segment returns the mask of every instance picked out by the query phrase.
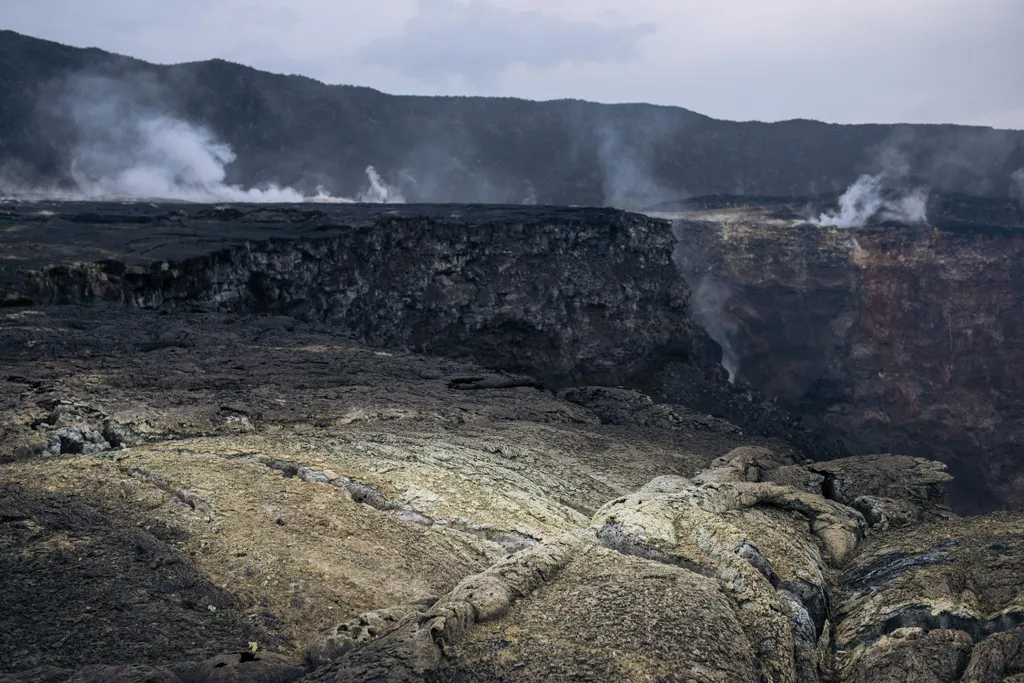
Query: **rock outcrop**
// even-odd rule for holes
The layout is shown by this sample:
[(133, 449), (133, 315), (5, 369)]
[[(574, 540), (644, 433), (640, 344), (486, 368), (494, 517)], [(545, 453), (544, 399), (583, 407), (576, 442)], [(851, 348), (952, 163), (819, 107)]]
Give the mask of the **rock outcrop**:
[[(566, 676), (602, 681), (728, 681), (1003, 680), (1020, 672), (1018, 640), (1024, 613), (1024, 518), (1019, 513), (957, 519), (941, 499), (949, 477), (938, 462), (890, 455), (811, 463), (785, 442), (750, 435), (728, 423), (668, 405), (661, 409), (638, 392), (581, 386), (556, 393), (463, 361), (367, 347), (324, 326), (288, 318), (179, 311), (165, 313), (102, 304), (10, 310), (4, 313), (3, 451), (16, 459), (0, 466), (0, 681), (471, 681), (541, 681)], [(101, 435), (105, 450), (54, 452), (46, 447), (62, 429)], [(192, 343), (153, 345), (153, 339), (183, 337)]]
[(772, 217), (772, 211), (755, 208), (699, 211), (675, 223), (680, 243), (677, 258), (696, 294), (698, 318), (725, 348), (739, 378), (799, 414), (813, 428), (840, 439), (851, 454), (896, 452), (944, 461), (956, 477), (951, 499), (958, 510), (971, 512), (1024, 505), (1024, 463), (1019, 456), (1024, 443), (1024, 312), (1021, 262), (1024, 257), (1024, 224), (1019, 213), (980, 205), (973, 224), (944, 204), (936, 207), (938, 227), (885, 224), (857, 230), (826, 228)]
[[(670, 400), (705, 414), (712, 413), (749, 430), (785, 438), (816, 458), (842, 453), (828, 439), (812, 438), (797, 417), (761, 395), (727, 383), (719, 362), (722, 352), (691, 316), (691, 291), (671, 260), (676, 241), (667, 222), (614, 210), (541, 207), (461, 206), (407, 206), (384, 211), (371, 207), (206, 207), (14, 204), (0, 219), (0, 243), (8, 256), (0, 264), (0, 286), (7, 284), (10, 303), (65, 304), (116, 302), (135, 308), (285, 315), (322, 323), (373, 346), (472, 359), (490, 369), (527, 374), (544, 386), (621, 385), (649, 393), (671, 376)], [(147, 348), (193, 344), (185, 328), (148, 340)]]
[[(592, 226), (535, 226), (507, 244), (477, 225), (449, 226), (459, 267), (445, 266), (448, 252), (406, 263), (407, 247), (427, 251), (432, 223), (409, 217), (386, 237), (354, 221), (330, 227), (323, 215), (297, 231), (324, 228), (325, 238), (230, 243), (215, 255), (185, 254), (196, 245), (165, 245), (179, 255), (142, 268), (127, 258), (35, 269), (16, 302), (0, 314), (0, 682), (143, 681), (189, 682), (538, 681), (550, 680), (841, 683), (873, 680), (1010, 681), (1024, 673), (1024, 515), (1018, 512), (959, 518), (944, 500), (955, 480), (936, 459), (882, 453), (824, 461), (808, 458), (808, 444), (748, 426), (772, 423), (772, 404), (724, 381), (713, 345), (690, 318), (687, 283), (647, 281), (643, 273), (672, 274), (670, 226), (608, 211)], [(149, 233), (118, 219), (85, 241), (105, 246), (130, 243), (119, 230), (159, 243), (169, 230), (162, 217)], [(51, 258), (59, 239), (16, 242), (9, 259)], [(735, 401), (741, 426), (698, 409), (706, 401)], [(551, 271), (580, 255), (595, 257), (569, 271), (588, 287), (561, 284)], [(655, 401), (649, 392), (673, 387), (695, 391), (686, 404)], [(356, 312), (373, 303), (391, 317), (361, 320)], [(43, 216), (35, 227), (68, 229)], [(681, 327), (655, 330), (645, 318)]]
[[(6, 465), (1, 467), (4, 609), (0, 618), (0, 671), (142, 663), (161, 668), (258, 645), (301, 661), (312, 640), (363, 613), (435, 599), (510, 553), (586, 527), (593, 513), (609, 499), (632, 492), (659, 474), (693, 475), (718, 453), (746, 444), (784, 449), (777, 441), (748, 436), (713, 419), (699, 432), (628, 423), (628, 416), (607, 425), (585, 408), (533, 386), (461, 389), (457, 379), (502, 377), (474, 364), (364, 346), (328, 328), (291, 319), (188, 312), (167, 314), (115, 306), (7, 310), (3, 316), (2, 420)], [(109, 450), (54, 454), (45, 447), (60, 429), (107, 434)], [(195, 343), (150, 348), (151, 340), (185, 327)]]

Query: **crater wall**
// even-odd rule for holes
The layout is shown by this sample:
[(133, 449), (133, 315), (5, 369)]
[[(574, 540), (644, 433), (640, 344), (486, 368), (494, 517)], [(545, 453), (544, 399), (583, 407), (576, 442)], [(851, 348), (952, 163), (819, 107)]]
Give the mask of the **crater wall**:
[(746, 218), (677, 221), (675, 231), (680, 240), (676, 257), (692, 282), (715, 282), (719, 294), (706, 315), (717, 319), (720, 341), (738, 358), (740, 378), (799, 414), (812, 426), (837, 436), (852, 453), (897, 452), (946, 461), (959, 483), (953, 491), (956, 507), (967, 512), (1024, 505), (1024, 470), (1020, 460), (1024, 431), (1024, 231), (971, 228), (946, 229), (889, 225), (849, 231)]

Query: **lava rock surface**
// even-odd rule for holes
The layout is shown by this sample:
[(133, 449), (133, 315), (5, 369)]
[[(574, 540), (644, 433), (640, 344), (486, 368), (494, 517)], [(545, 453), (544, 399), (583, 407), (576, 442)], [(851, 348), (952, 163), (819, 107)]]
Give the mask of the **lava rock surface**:
[[(299, 238), (237, 243), (214, 257), (205, 252), (128, 271), (90, 263), (31, 269), (16, 290), (33, 301), (0, 309), (0, 596), (0, 681), (542, 681), (565, 676), (600, 681), (983, 681), (1018, 677), (1024, 612), (1024, 515), (1016, 511), (961, 519), (944, 502), (951, 476), (934, 460), (886, 454), (819, 461), (807, 458), (807, 444), (758, 432), (683, 404), (658, 401), (634, 386), (596, 386), (590, 380), (616, 377), (653, 382), (661, 363), (704, 377), (703, 392), (727, 391), (752, 424), (771, 412), (740, 387), (717, 388), (715, 349), (691, 318), (686, 281), (646, 281), (645, 274), (671, 274), (674, 242), (669, 224), (607, 211), (608, 223), (536, 226), (510, 241), (475, 244), (469, 227), (448, 227), (458, 268), (422, 252), (434, 223), (411, 216), (384, 237), (347, 227), (306, 264)], [(400, 342), (444, 313), (443, 304), (422, 294), (441, 277), (456, 292), (472, 290), (459, 323), (448, 319), (448, 349)], [(487, 355), (498, 339), (453, 350), (455, 340), (473, 341), (472, 315), (480, 326), (497, 319), (527, 321), (559, 341), (545, 348), (507, 337), (506, 356)], [(353, 302), (309, 302), (317, 287), (340, 275), (363, 278), (361, 287), (339, 289), (381, 304), (392, 317), (352, 324)], [(281, 275), (264, 309), (239, 275), (243, 272)], [(608, 252), (608, 262), (576, 263), (577, 285), (558, 283), (547, 268)], [(561, 326), (542, 307), (588, 297), (610, 302), (603, 313), (565, 305)], [(634, 327), (640, 342), (606, 365), (600, 361)], [(683, 325), (675, 331), (642, 328), (651, 313)], [(385, 307), (396, 292), (414, 293), (401, 307)]]

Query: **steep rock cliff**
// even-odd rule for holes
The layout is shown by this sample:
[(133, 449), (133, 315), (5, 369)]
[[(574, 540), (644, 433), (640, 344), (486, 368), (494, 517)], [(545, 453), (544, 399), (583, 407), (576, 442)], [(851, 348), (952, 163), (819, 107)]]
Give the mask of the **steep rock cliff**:
[(676, 257), (696, 292), (697, 317), (722, 344), (739, 377), (801, 415), (814, 426), (840, 438), (853, 453), (898, 452), (946, 461), (960, 483), (954, 489), (954, 503), (965, 512), (1024, 504), (1024, 375), (1024, 232), (1011, 227), (947, 222), (943, 227), (878, 225), (858, 230), (843, 230), (776, 219), (762, 212), (710, 211), (680, 219), (675, 226), (680, 242)]
[[(206, 307), (225, 311), (272, 313), (316, 320), (380, 346), (407, 346), (425, 351), (467, 356), (514, 371), (533, 371), (554, 385), (584, 378), (601, 383), (621, 383), (660, 353), (689, 353), (702, 336), (687, 316), (689, 292), (671, 264), (672, 235), (660, 222), (637, 215), (605, 210), (554, 211), (425, 211), (409, 210), (404, 217), (365, 211), (373, 220), (359, 224), (338, 211), (299, 217), (303, 233), (295, 234), (293, 209), (253, 212), (222, 215), (222, 220), (190, 228), (209, 230), (206, 239), (217, 239), (218, 229), (276, 222), (285, 224), (272, 238), (215, 250), (200, 244), (191, 257), (180, 260), (151, 260), (148, 266), (133, 267), (118, 259), (53, 269), (31, 276), (26, 293), (39, 303), (114, 301), (141, 308)], [(173, 217), (188, 224), (189, 214)], [(153, 227), (134, 224), (140, 233)], [(125, 226), (133, 221), (113, 217)]]
[(492, 369), (525, 374), (552, 388), (582, 384), (621, 385), (731, 421), (748, 430), (787, 439), (818, 460), (853, 453), (896, 452), (941, 459), (957, 477), (952, 500), (961, 512), (1020, 505), (1022, 467), (1017, 455), (1024, 436), (1024, 386), (1021, 382), (1024, 278), (1019, 267), (1024, 245), (1017, 206), (938, 194), (930, 209), (934, 225), (913, 227), (889, 223), (848, 232), (799, 222), (784, 200), (765, 207), (706, 207), (670, 223), (644, 216), (601, 209), (445, 206), (367, 207), (224, 207), (78, 205), (14, 206), (2, 217), (4, 256), (0, 277), (10, 302), (67, 303), (116, 302), (139, 308), (282, 314), (323, 323), (372, 345), (475, 360)]
[(808, 432), (799, 420), (762, 396), (728, 384), (719, 364), (721, 351), (691, 316), (690, 290), (671, 259), (676, 242), (668, 222), (609, 209), (479, 206), (407, 206), (384, 210), (368, 206), (302, 207), (237, 207), (77, 205), (15, 205), (0, 220), (5, 257), (0, 273), (11, 303), (67, 304), (115, 302), (133, 307), (164, 310), (201, 309), (240, 313), (282, 314), (323, 323), (373, 345), (476, 360), (490, 368), (529, 374), (547, 387), (587, 384), (637, 387), (663, 399), (732, 420), (746, 429), (791, 440), (815, 458), (836, 454), (836, 448)]

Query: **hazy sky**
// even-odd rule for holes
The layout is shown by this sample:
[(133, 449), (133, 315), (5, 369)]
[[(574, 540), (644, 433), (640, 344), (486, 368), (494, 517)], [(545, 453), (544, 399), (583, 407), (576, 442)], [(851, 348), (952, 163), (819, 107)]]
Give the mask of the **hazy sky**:
[(391, 93), (502, 95), (535, 99), (580, 98), (605, 102), (640, 101), (681, 106), (720, 118), (768, 120), (810, 118), (836, 122), (949, 122), (1024, 129), (1024, 0), (172, 0), (0, 0), (0, 27), (79, 46), (94, 46), (164, 64), (218, 57), (272, 71), (303, 74), (330, 83), (366, 85)]

